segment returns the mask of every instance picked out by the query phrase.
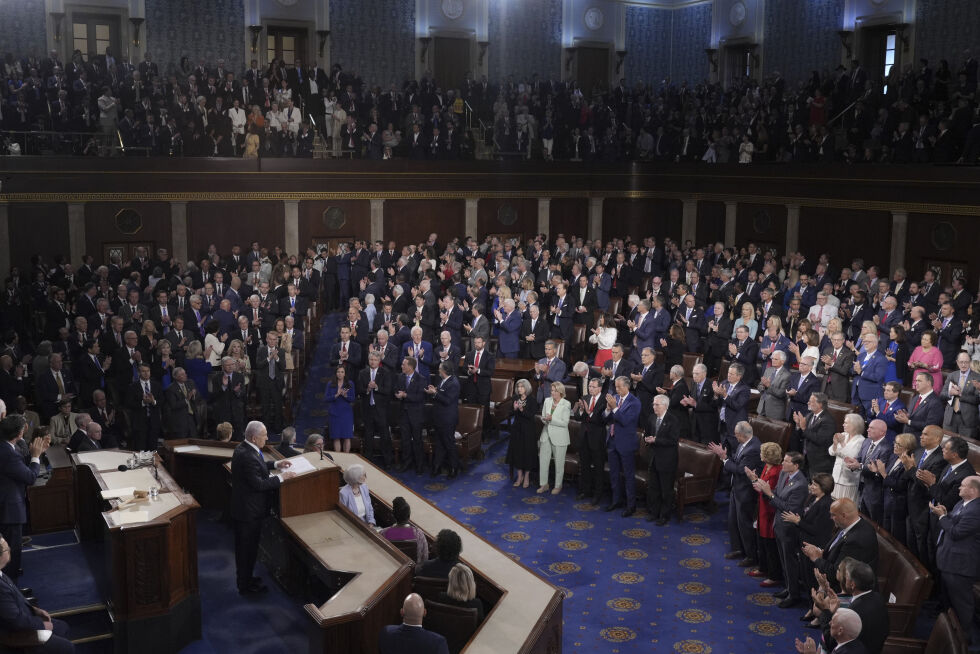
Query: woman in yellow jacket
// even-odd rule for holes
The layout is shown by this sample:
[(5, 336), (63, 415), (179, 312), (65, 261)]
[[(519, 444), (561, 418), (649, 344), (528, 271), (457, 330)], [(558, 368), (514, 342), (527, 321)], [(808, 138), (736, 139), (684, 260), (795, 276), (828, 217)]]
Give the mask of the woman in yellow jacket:
[(570, 442), (568, 425), (570, 417), (571, 405), (565, 398), (565, 389), (564, 384), (556, 383), (551, 385), (551, 395), (543, 401), (542, 416), (544, 427), (539, 440), (539, 477), (541, 484), (536, 493), (546, 493), (549, 489), (548, 481), (550, 463), (553, 455), (556, 467), (555, 476), (555, 486), (551, 494), (561, 493), (564, 470), (566, 452)]

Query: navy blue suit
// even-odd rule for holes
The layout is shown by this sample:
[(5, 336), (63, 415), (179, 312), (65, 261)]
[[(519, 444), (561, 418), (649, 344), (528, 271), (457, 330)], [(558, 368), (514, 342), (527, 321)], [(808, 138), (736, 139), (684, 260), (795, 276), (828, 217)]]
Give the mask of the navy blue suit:
[(232, 491), (230, 510), (234, 525), (236, 565), (236, 578), (239, 590), (250, 586), (258, 551), (262, 525), (269, 513), (272, 491), (278, 489), (281, 483), (279, 477), (268, 475), (274, 468), (274, 460), (267, 460), (251, 443), (243, 442), (236, 447), (231, 461)]
[(875, 414), (870, 414), (870, 419), (880, 419), (885, 422), (888, 428), (887, 432), (887, 436), (893, 438), (904, 430), (904, 425), (896, 420), (895, 415), (897, 411), (906, 410), (904, 403), (897, 397), (895, 401), (888, 403), (887, 408), (885, 399), (879, 399), (879, 413)]
[(0, 532), (6, 540), (11, 550), (11, 559), (5, 569), (7, 573), (16, 578), (20, 565), (22, 536), (22, 527), (27, 521), (26, 488), (34, 483), (40, 471), (39, 463), (34, 462), (29, 465), (25, 464), (24, 459), (10, 442), (8, 443), (0, 443)]
[(938, 522), (940, 533), (936, 555), (936, 565), (941, 574), (943, 591), (969, 637), (974, 611), (973, 585), (980, 576), (980, 559), (976, 556), (980, 548), (980, 502), (973, 500), (965, 505), (961, 500), (944, 516)]
[(639, 447), (636, 431), (641, 408), (638, 398), (628, 393), (616, 411), (606, 410), (605, 420), (609, 428), (606, 442), (612, 490), (612, 504), (616, 505), (623, 501), (625, 489), (625, 498), (627, 509), (634, 509), (636, 504), (635, 469), (635, 454)]
[(417, 360), (417, 372), (423, 376), (427, 381), (430, 376), (430, 366), (433, 365), (433, 348), (430, 342), (422, 340), (419, 345), (419, 354), (416, 358), (415, 351), (415, 342), (410, 340), (401, 345), (401, 356), (403, 360), (406, 357), (415, 357)]
[(946, 405), (936, 392), (932, 392), (916, 406), (917, 402), (921, 396), (917, 396), (911, 400), (911, 406), (908, 413), (909, 421), (905, 426), (904, 432), (913, 434), (918, 438), (926, 426), (933, 425), (942, 427), (944, 419)]
[(523, 323), (523, 319), (519, 310), (515, 309), (514, 311), (504, 317), (504, 320), (498, 323), (499, 346), (498, 344), (499, 355), (504, 358), (517, 358), (520, 348), (520, 334)]
[[(863, 406), (865, 417), (871, 414), (871, 400), (882, 398), (882, 386), (885, 380), (888, 362), (885, 356), (879, 349), (871, 354), (870, 359), (865, 355), (857, 359), (861, 366), (861, 374), (854, 376), (852, 396), (852, 403)], [(942, 425), (942, 415), (938, 424)]]
[(424, 463), (422, 437), (422, 429), (425, 418), (424, 414), (425, 388), (428, 384), (428, 377), (422, 375), (416, 370), (409, 383), (407, 375), (399, 374), (395, 384), (395, 392), (403, 391), (407, 394), (401, 401), (402, 408), (401, 427), (401, 460), (404, 467), (414, 467), (417, 471), (421, 471)]
[[(5, 633), (38, 631), (45, 628), (43, 618), (36, 614), (10, 577), (5, 574), (0, 581), (0, 622)], [(30, 648), (26, 651), (42, 654), (66, 654), (74, 651), (74, 647), (68, 639), (68, 628), (66, 623), (60, 620), (52, 619), (53, 634), (44, 645)]]
[(450, 375), (436, 385), (437, 391), (433, 398), (433, 405), (432, 418), (435, 430), (433, 454), (433, 473), (438, 473), (443, 463), (447, 461), (452, 472), (459, 468), (460, 463), (455, 444), (454, 434), (458, 420), (460, 392), (460, 385), (458, 380), (454, 375)]
[(736, 386), (732, 387), (724, 398), (717, 397), (716, 402), (720, 408), (724, 410), (725, 436), (725, 442), (728, 446), (731, 453), (738, 445), (734, 435), (735, 426), (739, 422), (748, 420), (748, 406), (751, 395), (750, 389), (748, 385), (740, 381)]
[(752, 525), (758, 515), (756, 503), (758, 496), (745, 472), (746, 466), (757, 473), (762, 470), (761, 457), (761, 442), (754, 437), (742, 445), (735, 443), (728, 458), (724, 462), (723, 469), (725, 473), (731, 475), (731, 490), (728, 523), (732, 551), (741, 551), (748, 558), (753, 558), (756, 551), (755, 531)]
[(443, 636), (420, 627), (401, 625), (390, 625), (383, 628), (378, 640), (378, 654), (449, 654), (447, 642)]

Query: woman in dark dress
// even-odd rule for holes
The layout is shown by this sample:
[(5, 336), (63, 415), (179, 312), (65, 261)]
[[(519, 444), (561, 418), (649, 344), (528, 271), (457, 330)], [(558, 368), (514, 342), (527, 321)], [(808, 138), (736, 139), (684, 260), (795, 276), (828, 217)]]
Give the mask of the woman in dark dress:
[(327, 416), (328, 420), (327, 433), (334, 443), (334, 451), (340, 451), (349, 452), (354, 423), (353, 406), (355, 399), (355, 391), (353, 385), (346, 377), (346, 369), (342, 366), (338, 366), (334, 378), (328, 382), (324, 395), (324, 400), (327, 404)]
[(538, 437), (534, 419), (538, 412), (538, 404), (531, 392), (531, 386), (529, 380), (521, 379), (517, 381), (515, 394), (512, 398), (512, 407), (510, 435), (507, 457), (507, 462), (512, 468), (517, 470), (517, 479), (513, 485), (528, 488), (530, 484), (530, 474), (538, 465), (537, 441)]
[(683, 354), (686, 348), (686, 339), (684, 329), (676, 323), (671, 325), (666, 339), (660, 339), (660, 344), (664, 352), (664, 369), (669, 370), (675, 365), (683, 365)]
[[(810, 495), (806, 503), (802, 514), (787, 512), (781, 514), (784, 521), (797, 526), (800, 545), (807, 542), (823, 549), (830, 540), (834, 528), (834, 524), (830, 514), (830, 506), (833, 500), (831, 494), (835, 485), (832, 475), (825, 473), (814, 473), (809, 484)], [(803, 557), (801, 566), (803, 582), (806, 588), (816, 588), (816, 580), (813, 572), (814, 568)], [(809, 612), (806, 618), (814, 617)]]

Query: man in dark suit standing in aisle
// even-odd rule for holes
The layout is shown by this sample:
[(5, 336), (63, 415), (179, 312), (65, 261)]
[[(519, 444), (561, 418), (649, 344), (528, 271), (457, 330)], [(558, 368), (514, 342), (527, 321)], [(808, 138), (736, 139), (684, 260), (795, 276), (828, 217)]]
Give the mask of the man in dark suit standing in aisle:
[(427, 381), (416, 369), (417, 363), (413, 357), (408, 356), (403, 359), (401, 368), (402, 372), (395, 382), (395, 397), (400, 400), (402, 405), (401, 430), (402, 447), (400, 452), (402, 464), (399, 471), (403, 472), (414, 466), (417, 474), (422, 474), (424, 463), (422, 436), (422, 428), (424, 420), (424, 400)]
[(635, 511), (636, 502), (635, 463), (635, 453), (638, 448), (636, 430), (640, 412), (639, 400), (629, 392), (629, 377), (621, 376), (615, 380), (615, 394), (606, 394), (605, 422), (608, 426), (608, 435), (606, 441), (612, 491), (612, 501), (605, 511), (612, 511), (626, 504), (621, 516), (629, 518)]
[(980, 494), (980, 476), (973, 475), (964, 479), (959, 488), (960, 500), (950, 510), (944, 505), (932, 505), (929, 510), (938, 518), (939, 532), (936, 565), (941, 574), (943, 594), (959, 619), (968, 642), (977, 642), (972, 633), (975, 600), (972, 587), (980, 577), (980, 559), (976, 556), (980, 548), (980, 502), (976, 501)]
[(693, 367), (693, 384), (690, 390), (692, 394), (682, 400), (681, 404), (693, 409), (693, 439), (702, 444), (718, 441), (719, 411), (716, 405), (713, 386), (707, 379), (707, 366), (699, 363)]
[(745, 368), (739, 363), (732, 363), (728, 369), (728, 380), (726, 384), (713, 383), (713, 390), (716, 404), (719, 408), (719, 420), (724, 424), (723, 443), (729, 451), (734, 451), (739, 445), (735, 432), (735, 426), (740, 422), (748, 420), (748, 404), (750, 397), (749, 385), (742, 383)]
[(274, 433), (280, 433), (283, 425), (283, 392), (285, 385), (286, 364), (284, 355), (278, 345), (278, 332), (271, 331), (266, 334), (266, 343), (258, 348), (256, 359), (255, 377), (262, 407), (262, 416)]
[(598, 378), (593, 378), (588, 381), (588, 394), (578, 400), (574, 408), (575, 416), (582, 424), (584, 429), (582, 444), (579, 454), (581, 474), (577, 499), (582, 500), (589, 498), (594, 506), (599, 506), (604, 486), (605, 439), (605, 419), (603, 414), (606, 404), (601, 395), (601, 383)]
[(669, 399), (666, 395), (660, 394), (653, 399), (653, 413), (650, 417), (644, 439), (649, 453), (647, 493), (648, 516), (647, 521), (655, 521), (659, 527), (668, 524), (669, 515), (674, 503), (674, 485), (678, 462), (678, 441), (681, 431), (679, 420), (675, 415), (668, 413)]
[(15, 581), (21, 574), (22, 529), (27, 520), (26, 489), (34, 483), (40, 471), (40, 456), (50, 447), (50, 437), (36, 438), (29, 444), (30, 464), (26, 464), (17, 447), (25, 432), (27, 424), (22, 415), (12, 415), (5, 418), (0, 423), (0, 437), (6, 444), (0, 444), (0, 533), (7, 541), (10, 555), (8, 563), (4, 567), (4, 573)]
[(800, 532), (795, 523), (788, 521), (783, 515), (794, 514), (789, 518), (802, 515), (809, 492), (806, 477), (801, 470), (805, 459), (801, 453), (790, 451), (784, 455), (781, 472), (775, 488), (771, 488), (766, 481), (756, 477), (753, 483), (753, 488), (762, 494), (774, 509), (774, 533), (787, 593), (783, 600), (795, 604), (803, 599), (801, 584), (799, 554), (800, 540)]
[(731, 476), (731, 489), (728, 522), (729, 533), (732, 550), (724, 555), (726, 559), (741, 559), (738, 564), (740, 568), (755, 565), (756, 539), (753, 523), (757, 517), (757, 493), (752, 484), (758, 472), (762, 468), (760, 451), (761, 447), (759, 440), (754, 437), (751, 425), (743, 419), (734, 426), (735, 447), (729, 452), (718, 443), (708, 443), (709, 449), (722, 460), (724, 474)]
[(834, 458), (829, 454), (828, 449), (832, 443), (836, 425), (833, 418), (826, 409), (828, 400), (825, 393), (812, 393), (808, 405), (809, 412), (805, 415), (799, 412), (794, 413), (792, 417), (801, 434), (806, 462), (807, 473), (811, 476), (817, 472), (831, 473), (834, 465)]
[(388, 411), (393, 389), (392, 379), (394, 374), (381, 365), (382, 355), (378, 350), (372, 350), (368, 355), (368, 367), (360, 371), (357, 380), (357, 389), (362, 401), (361, 407), (364, 422), (363, 455), (370, 460), (374, 451), (374, 438), (376, 434), (380, 441), (386, 469), (393, 464), (394, 454), (388, 424)]
[(235, 448), (231, 463), (232, 479), (231, 516), (234, 523), (236, 570), (236, 581), (239, 593), (243, 595), (264, 593), (268, 590), (258, 577), (253, 576), (254, 567), (257, 557), (262, 526), (271, 506), (272, 492), (278, 489), (282, 481), (293, 477), (294, 473), (287, 470), (270, 476), (270, 471), (287, 469), (291, 465), (289, 461), (267, 461), (261, 450), (269, 439), (266, 427), (261, 422), (252, 421), (245, 428), (244, 441)]
[(423, 599), (418, 594), (412, 593), (405, 598), (401, 612), (403, 619), (403, 624), (385, 626), (380, 633), (378, 641), (378, 654), (401, 654), (416, 653), (437, 654), (449, 654), (447, 642), (444, 637), (423, 627), (422, 623), (426, 612)]
[(161, 405), (165, 399), (160, 383), (156, 380), (151, 378), (151, 370), (148, 363), (140, 363), (138, 370), (139, 378), (129, 385), (126, 397), (126, 404), (130, 417), (131, 432), (129, 440), (131, 449), (139, 451), (156, 449), (157, 443), (161, 433)]
[(438, 386), (430, 384), (425, 392), (433, 397), (433, 410), (432, 415), (435, 431), (433, 459), (431, 473), (434, 478), (440, 474), (443, 463), (448, 463), (450, 480), (458, 475), (460, 464), (459, 458), (455, 444), (454, 433), (458, 422), (460, 391), (459, 382), (455, 375), (456, 366), (452, 362), (442, 361), (438, 368), (439, 382)]

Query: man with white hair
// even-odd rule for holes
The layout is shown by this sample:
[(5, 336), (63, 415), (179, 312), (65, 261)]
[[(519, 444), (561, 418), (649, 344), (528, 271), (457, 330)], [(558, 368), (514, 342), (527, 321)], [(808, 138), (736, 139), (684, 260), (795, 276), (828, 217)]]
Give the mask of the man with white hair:
[(808, 318), (818, 333), (823, 336), (830, 321), (837, 316), (838, 312), (837, 308), (828, 303), (828, 296), (826, 292), (821, 291), (816, 294), (816, 303), (809, 309)]
[(775, 350), (771, 356), (771, 365), (766, 368), (759, 386), (761, 395), (757, 409), (758, 414), (766, 418), (781, 421), (785, 419), (787, 404), (787, 397), (786, 392), (792, 375), (785, 365), (786, 355), (782, 350)]
[(516, 304), (513, 299), (508, 298), (501, 301), (501, 308), (494, 311), (494, 315), (499, 337), (498, 347), (501, 358), (517, 358), (520, 348), (520, 335), (523, 324), (522, 314), (517, 310)]
[(648, 521), (655, 521), (658, 526), (666, 526), (674, 503), (674, 484), (678, 462), (678, 446), (681, 430), (679, 419), (668, 411), (670, 401), (667, 395), (661, 394), (653, 398), (653, 412), (646, 426), (645, 440), (649, 453), (647, 493)]
[(423, 340), (423, 328), (416, 326), (410, 329), (411, 340), (402, 345), (401, 358), (412, 357), (416, 360), (418, 373), (426, 380), (426, 387), (430, 376), (430, 367), (433, 363), (433, 349), (431, 343)]
[[(845, 608), (840, 608), (834, 614), (830, 622), (830, 633), (838, 645), (832, 650), (833, 654), (870, 654), (865, 646), (858, 638), (862, 629), (862, 620), (858, 613), (851, 609)], [(796, 650), (802, 654), (815, 654), (819, 651), (815, 642), (811, 636), (804, 641), (796, 640)]]
[[(292, 465), (288, 460), (268, 461), (262, 451), (268, 439), (267, 429), (261, 421), (251, 421), (245, 428), (244, 441), (235, 449), (231, 464), (232, 479), (231, 514), (234, 524), (236, 567), (236, 580), (239, 593), (243, 595), (265, 593), (268, 589), (258, 577), (253, 576), (263, 522), (268, 517), (274, 490), (278, 489), (282, 482), (296, 475), (287, 469)], [(278, 474), (269, 475), (274, 469)]]

